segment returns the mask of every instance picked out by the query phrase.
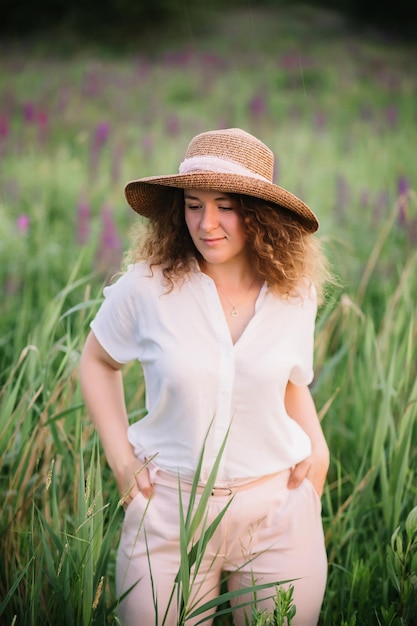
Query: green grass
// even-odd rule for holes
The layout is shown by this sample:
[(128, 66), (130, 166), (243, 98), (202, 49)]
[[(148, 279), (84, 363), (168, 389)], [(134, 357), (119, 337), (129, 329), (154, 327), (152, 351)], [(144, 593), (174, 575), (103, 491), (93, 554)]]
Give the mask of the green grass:
[[(316, 341), (316, 375), (313, 391), (331, 451), (331, 466), (322, 504), (329, 561), (328, 586), (321, 616), (321, 626), (411, 626), (417, 610), (417, 432), (417, 280), (417, 175), (414, 149), (417, 141), (415, 47), (364, 33), (354, 34), (331, 14), (297, 10), (268, 13), (252, 11), (218, 15), (216, 29), (203, 31), (189, 22), (171, 39), (126, 55), (75, 49), (66, 57), (46, 44), (30, 50), (5, 48), (0, 61), (0, 281), (3, 293), (0, 321), (0, 481), (2, 504), (0, 518), (0, 623), (29, 626), (115, 623), (114, 561), (122, 517), (118, 494), (83, 405), (78, 382), (78, 362), (88, 326), (100, 302), (103, 283), (118, 269), (132, 220), (121, 190), (126, 180), (156, 173), (175, 172), (189, 139), (198, 131), (222, 125), (239, 126), (262, 137), (277, 153), (277, 182), (302, 195), (320, 217), (320, 235), (340, 281), (318, 314)], [(126, 367), (126, 392), (130, 419), (143, 415), (143, 382), (137, 365)], [(182, 582), (186, 594), (190, 536), (184, 535)], [(228, 616), (218, 616), (217, 624), (231, 624)], [(256, 616), (258, 626), (271, 616)], [(192, 521), (184, 518), (184, 533)]]

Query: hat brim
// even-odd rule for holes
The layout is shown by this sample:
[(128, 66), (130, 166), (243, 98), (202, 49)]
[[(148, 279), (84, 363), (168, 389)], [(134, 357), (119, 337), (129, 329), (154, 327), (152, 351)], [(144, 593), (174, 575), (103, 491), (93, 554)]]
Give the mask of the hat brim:
[(264, 200), (277, 206), (277, 210), (283, 208), (293, 213), (295, 217), (308, 232), (315, 232), (319, 227), (318, 219), (308, 206), (295, 195), (279, 186), (260, 179), (240, 175), (205, 171), (196, 171), (191, 173), (165, 176), (154, 176), (132, 181), (125, 186), (125, 196), (128, 203), (134, 211), (146, 217), (151, 217), (154, 213), (158, 199), (166, 198), (167, 188), (177, 188), (181, 189), (192, 188), (204, 190), (214, 190), (251, 196)]

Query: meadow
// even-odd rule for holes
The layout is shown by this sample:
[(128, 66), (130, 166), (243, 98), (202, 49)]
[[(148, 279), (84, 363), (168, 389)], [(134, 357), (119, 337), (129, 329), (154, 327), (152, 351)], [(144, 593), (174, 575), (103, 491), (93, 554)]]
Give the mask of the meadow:
[[(114, 559), (122, 513), (116, 488), (83, 405), (78, 382), (79, 357), (91, 320), (99, 305), (103, 286), (118, 271), (129, 242), (128, 232), (136, 217), (123, 200), (123, 184), (131, 179), (153, 174), (175, 172), (190, 138), (201, 130), (237, 125), (261, 137), (277, 154), (276, 182), (302, 196), (322, 222), (319, 234), (339, 281), (329, 292), (317, 318), (315, 379), (312, 389), (331, 452), (331, 466), (322, 504), (329, 563), (328, 585), (320, 621), (321, 626), (397, 626), (417, 624), (417, 166), (417, 47), (375, 32), (353, 30), (333, 14), (307, 10), (251, 11), (218, 15), (210, 28), (185, 21), (175, 37), (134, 42), (126, 52), (89, 46), (70, 48), (65, 42), (3, 46), (0, 63), (0, 283), (2, 291), (0, 325), (0, 625), (13, 626), (115, 624)], [(143, 415), (143, 385), (138, 365), (126, 367), (126, 393), (130, 419)], [(217, 617), (217, 624), (230, 624), (229, 617)]]

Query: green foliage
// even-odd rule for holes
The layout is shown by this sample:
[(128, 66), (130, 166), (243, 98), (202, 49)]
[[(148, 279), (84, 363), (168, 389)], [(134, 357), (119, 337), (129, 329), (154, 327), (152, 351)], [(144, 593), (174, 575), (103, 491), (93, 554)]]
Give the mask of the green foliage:
[(292, 619), (296, 614), (296, 607), (293, 602), (293, 593), (294, 589), (291, 584), (288, 589), (278, 586), (275, 597), (275, 607), (273, 613), (269, 613), (265, 610), (261, 612), (255, 606), (252, 610), (251, 622), (252, 626), (291, 626)]
[(387, 569), (390, 581), (396, 593), (389, 610), (384, 607), (381, 608), (381, 624), (411, 624), (417, 613), (417, 507), (414, 507), (406, 517), (404, 527), (398, 526), (392, 535), (390, 544), (387, 549)]

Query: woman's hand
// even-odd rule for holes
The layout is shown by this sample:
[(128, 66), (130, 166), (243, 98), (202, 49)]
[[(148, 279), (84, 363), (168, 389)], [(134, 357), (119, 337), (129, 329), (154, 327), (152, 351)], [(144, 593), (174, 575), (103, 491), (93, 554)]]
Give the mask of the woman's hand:
[(305, 478), (308, 478), (312, 483), (320, 497), (322, 496), (325, 481), (329, 465), (329, 451), (309, 388), (305, 386), (297, 386), (289, 382), (286, 391), (285, 402), (288, 413), (300, 426), (310, 438), (312, 451), (311, 455), (296, 465), (292, 468), (288, 483), (288, 488), (293, 489), (298, 487)]
[(139, 492), (147, 499), (151, 498), (153, 494), (153, 486), (150, 481), (149, 476), (149, 472), (145, 462), (143, 463), (133, 456), (128, 462), (124, 464), (122, 468), (115, 471), (115, 477), (122, 505), (125, 509)]
[(293, 467), (291, 471), (288, 483), (288, 488), (293, 489), (297, 488), (305, 478), (309, 479), (320, 497), (322, 496), (325, 482), (329, 466), (329, 453), (327, 448), (325, 448), (319, 453), (313, 453), (308, 457)]

